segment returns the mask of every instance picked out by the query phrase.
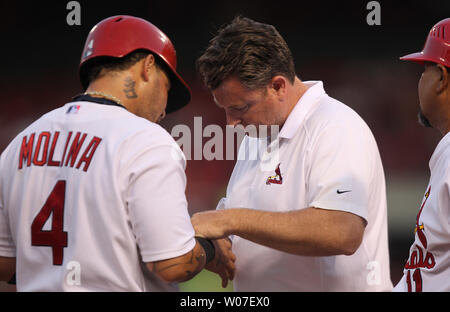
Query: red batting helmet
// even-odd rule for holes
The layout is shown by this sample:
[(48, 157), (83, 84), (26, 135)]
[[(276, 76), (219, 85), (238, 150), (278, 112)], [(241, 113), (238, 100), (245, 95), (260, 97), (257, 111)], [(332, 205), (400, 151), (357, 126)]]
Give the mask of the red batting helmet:
[(426, 61), (437, 63), (445, 66), (450, 68), (450, 18), (446, 18), (435, 25), (430, 31), (424, 46), (422, 52), (415, 53), (404, 56), (399, 59), (403, 60), (412, 61), (422, 64)]
[(170, 40), (164, 33), (151, 23), (143, 19), (131, 16), (121, 15), (107, 18), (103, 20), (93, 27), (88, 36), (82, 54), (79, 69), (79, 73), (84, 89), (87, 89), (86, 66), (91, 60), (103, 57), (112, 57), (121, 58), (134, 51), (142, 49), (152, 52), (155, 56), (160, 58), (162, 64), (166, 66), (166, 71), (171, 82), (171, 86), (168, 96), (166, 112), (168, 113), (176, 111), (189, 103), (191, 96), (190, 88), (176, 71), (176, 52), (174, 47)]

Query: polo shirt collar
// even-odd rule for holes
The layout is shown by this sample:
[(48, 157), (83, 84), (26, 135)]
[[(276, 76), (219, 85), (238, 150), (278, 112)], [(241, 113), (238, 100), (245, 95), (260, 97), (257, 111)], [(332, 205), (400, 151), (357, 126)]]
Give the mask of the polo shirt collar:
[(326, 94), (323, 85), (323, 81), (306, 81), (302, 82), (309, 88), (306, 91), (301, 97), (293, 109), (288, 116), (279, 134), (279, 137), (289, 139), (293, 137), (297, 132), (300, 126), (304, 120), (308, 113), (314, 106), (318, 102), (318, 98)]

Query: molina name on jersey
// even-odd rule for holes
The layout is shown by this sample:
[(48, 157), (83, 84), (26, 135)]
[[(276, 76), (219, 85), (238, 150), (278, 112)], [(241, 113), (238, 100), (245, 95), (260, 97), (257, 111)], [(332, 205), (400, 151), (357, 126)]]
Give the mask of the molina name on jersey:
[[(79, 170), (83, 163), (82, 171), (87, 171), (97, 148), (103, 139), (95, 136), (87, 140), (88, 134), (79, 132), (74, 133), (71, 130), (67, 135), (64, 143), (59, 142), (60, 132), (58, 131), (52, 132), (48, 131), (44, 131), (38, 134), (34, 133), (23, 136), (20, 151), (18, 169), (22, 169), (24, 165), (30, 168), (31, 164), (37, 166), (74, 167)], [(55, 149), (58, 143), (65, 146), (62, 154), (58, 157), (54, 155)], [(90, 141), (87, 145), (84, 142)], [(36, 139), (36, 144), (33, 143)]]

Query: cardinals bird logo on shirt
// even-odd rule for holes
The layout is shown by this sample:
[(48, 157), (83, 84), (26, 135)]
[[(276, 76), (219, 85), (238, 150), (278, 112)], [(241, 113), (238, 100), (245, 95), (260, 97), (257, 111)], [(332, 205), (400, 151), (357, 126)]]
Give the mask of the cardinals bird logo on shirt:
[(280, 165), (279, 163), (277, 167), (275, 170), (276, 175), (270, 176), (268, 177), (266, 181), (266, 185), (275, 184), (282, 184), (283, 179), (281, 175), (280, 169)]

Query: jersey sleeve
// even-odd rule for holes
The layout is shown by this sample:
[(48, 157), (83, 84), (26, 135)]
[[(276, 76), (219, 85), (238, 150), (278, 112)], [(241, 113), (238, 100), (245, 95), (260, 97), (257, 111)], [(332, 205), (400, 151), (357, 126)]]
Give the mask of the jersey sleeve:
[(309, 206), (318, 208), (350, 212), (368, 220), (368, 207), (374, 167), (377, 161), (378, 149), (370, 131), (365, 125), (354, 125), (349, 122), (339, 124), (335, 123), (323, 128), (309, 151), (310, 166), (307, 184), (309, 190), (308, 195)]
[[(125, 198), (132, 229), (144, 263), (167, 259), (183, 255), (193, 249), (195, 245), (194, 230), (190, 221), (185, 194), (186, 183), (185, 168), (185, 159), (181, 150), (173, 140), (173, 144), (165, 143), (143, 147), (141, 151), (130, 160), (125, 182), (128, 186)], [(137, 143), (138, 146), (143, 143)]]
[(0, 256), (7, 257), (16, 257), (16, 250), (15, 245), (12, 238), (12, 234), (10, 229), (7, 211), (4, 205), (3, 190), (3, 180), (1, 175), (2, 169), (2, 158), (0, 155)]

